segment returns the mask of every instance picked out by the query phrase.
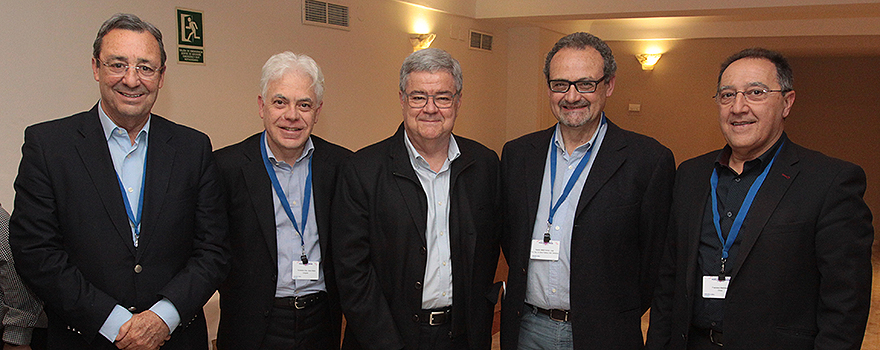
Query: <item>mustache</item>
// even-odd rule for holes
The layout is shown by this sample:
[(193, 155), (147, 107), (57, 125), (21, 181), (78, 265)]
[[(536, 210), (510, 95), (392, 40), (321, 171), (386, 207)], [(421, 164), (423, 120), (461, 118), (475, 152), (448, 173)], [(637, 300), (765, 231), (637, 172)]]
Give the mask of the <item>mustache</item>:
[(559, 107), (566, 108), (577, 108), (588, 107), (590, 104), (589, 100), (583, 99), (572, 103), (562, 100), (558, 103)]

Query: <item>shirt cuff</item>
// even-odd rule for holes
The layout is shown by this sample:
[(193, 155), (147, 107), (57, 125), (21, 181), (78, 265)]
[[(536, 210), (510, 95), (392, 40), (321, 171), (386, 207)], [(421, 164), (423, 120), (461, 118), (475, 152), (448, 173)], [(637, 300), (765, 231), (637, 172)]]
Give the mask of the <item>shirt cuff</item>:
[(3, 330), (2, 342), (17, 346), (24, 345), (30, 345), (33, 329), (34, 328), (28, 328), (9, 325), (6, 325)]
[(180, 316), (178, 311), (168, 298), (164, 298), (156, 303), (149, 309), (158, 315), (165, 323), (169, 329), (169, 334), (171, 334), (177, 327), (180, 323)]
[(120, 327), (128, 321), (132, 317), (132, 313), (120, 305), (116, 305), (99, 330), (99, 333), (102, 335), (112, 343), (114, 343), (119, 333)]

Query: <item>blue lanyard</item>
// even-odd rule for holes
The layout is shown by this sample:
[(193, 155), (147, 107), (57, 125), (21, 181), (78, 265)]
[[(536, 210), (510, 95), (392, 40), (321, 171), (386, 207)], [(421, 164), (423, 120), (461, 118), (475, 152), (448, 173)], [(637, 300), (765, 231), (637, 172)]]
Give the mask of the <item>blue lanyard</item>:
[(276, 193), (286, 214), (291, 221), (295, 230), (300, 237), (302, 250), (301, 259), (304, 264), (308, 264), (308, 259), (305, 251), (304, 234), (308, 217), (310, 202), (312, 182), (312, 161), (313, 157), (309, 157), (308, 172), (305, 184), (305, 191), (302, 209), (302, 224), (301, 228), (297, 226), (297, 222), (293, 214), (288, 200), (282, 188), (275, 172), (274, 168), (269, 159), (266, 149), (266, 133), (265, 130), (261, 136), (261, 151), (264, 164), (273, 186)]
[(146, 174), (146, 167), (147, 153), (145, 150), (144, 155), (144, 162), (139, 201), (137, 211), (137, 215), (135, 216), (131, 208), (131, 204), (124, 186), (117, 172), (117, 178), (123, 198), (125, 201), (125, 205), (126, 211), (135, 234), (134, 245), (136, 247), (138, 246), (139, 238), (139, 232), (142, 215)]
[(729, 232), (726, 241), (723, 237), (720, 225), (720, 215), (718, 211), (718, 203), (717, 192), (718, 178), (717, 169), (714, 169), (710, 180), (711, 187), (713, 222), (720, 241), (723, 245), (722, 249), (721, 270), (719, 276), (719, 280), (725, 280), (725, 264), (728, 257), (729, 251), (739, 232), (756, 195), (763, 183), (776, 158), (784, 145), (784, 141), (778, 148), (773, 157), (751, 186), (744, 200)]
[[(555, 180), (557, 164), (558, 151), (555, 146), (556, 134), (554, 131), (551, 141), (550, 170), (551, 174), (550, 181), (550, 197), (551, 203), (548, 219), (548, 228), (544, 235), (544, 243), (550, 242), (550, 237), (549, 230), (556, 212), (568, 196), (588, 163), (593, 149), (593, 145), (591, 145), (576, 167), (565, 186), (560, 196), (555, 205), (553, 203), (553, 195), (555, 188)], [(605, 123), (605, 119), (603, 115), (597, 132)]]

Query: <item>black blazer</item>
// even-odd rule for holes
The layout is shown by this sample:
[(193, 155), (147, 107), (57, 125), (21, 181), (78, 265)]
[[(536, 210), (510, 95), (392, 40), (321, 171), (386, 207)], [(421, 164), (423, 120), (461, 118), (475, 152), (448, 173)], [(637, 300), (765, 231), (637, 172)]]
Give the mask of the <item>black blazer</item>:
[[(787, 141), (784, 145), (756, 197), (737, 239), (741, 241), (725, 302), (724, 349), (859, 349), (865, 331), (870, 301), (872, 276), (871, 247), (873, 240), (872, 216), (863, 198), (866, 186), (865, 172), (857, 165), (829, 157)], [(660, 282), (652, 310), (647, 346), (652, 349), (685, 349), (697, 290), (702, 284), (697, 257), (704, 211), (710, 192), (709, 181), (719, 150), (682, 163), (677, 173), (668, 247), (662, 264)]]
[(226, 214), (219, 176), (211, 152), (211, 143), (206, 135), (155, 115), (151, 117), (144, 198), (139, 247), (135, 249), (127, 216), (106, 140), (99, 119), (96, 105), (90, 111), (27, 127), (19, 172), (15, 182), (16, 198), (10, 238), (18, 271), (45, 304), (49, 318), (48, 341), (49, 349), (77, 349), (116, 348), (97, 332), (116, 304), (141, 312), (163, 298), (168, 298), (178, 310), (183, 324), (175, 330), (163, 349), (193, 349), (207, 347), (207, 337), (202, 308), (226, 275), (228, 254)]
[[(651, 138), (621, 129), (609, 121), (606, 135), (578, 200), (571, 244), (570, 299), (574, 349), (640, 349), (643, 345), (639, 319), (650, 305), (656, 278), (656, 265), (665, 235), (675, 164), (670, 150)], [(530, 247), (550, 140), (556, 126), (524, 136), (506, 143), (502, 155), (502, 202), (504, 206), (504, 234), (501, 244), (509, 266), (507, 293), (502, 303), (501, 344), (503, 349), (517, 349), (520, 324), (525, 302)]]
[[(265, 335), (268, 324), (266, 317), (272, 308), (277, 282), (277, 240), (271, 180), (266, 172), (261, 153), (260, 137), (262, 133), (258, 133), (237, 144), (229, 146), (215, 152), (215, 156), (223, 178), (229, 202), (230, 239), (232, 249), (231, 272), (220, 288), (220, 300), (221, 312), (218, 333), (218, 349), (258, 349)], [(330, 208), (336, 185), (337, 171), (342, 161), (350, 155), (351, 151), (311, 135), (314, 148), (312, 167), (313, 171), (313, 195), (321, 252), (321, 262), (333, 316), (329, 321), (336, 332), (333, 337), (338, 347), (341, 324), (341, 314), (336, 286), (329, 239), (331, 223)]]
[[(347, 323), (343, 349), (418, 349), (419, 325), (417, 315), (421, 309), (422, 291), (426, 262), (426, 241), (427, 199), (405, 149), (403, 126), (393, 136), (356, 152), (343, 167), (332, 213), (336, 221), (331, 239), (342, 306)], [(491, 328), (497, 293), (491, 298), (492, 285), (499, 252), (497, 239), (498, 229), (497, 201), (498, 159), (494, 152), (474, 141), (456, 136), (461, 155), (451, 163), (449, 225), (453, 272), (453, 291), (452, 331), (455, 337), (466, 335), (470, 349), (489, 349), (491, 345)]]

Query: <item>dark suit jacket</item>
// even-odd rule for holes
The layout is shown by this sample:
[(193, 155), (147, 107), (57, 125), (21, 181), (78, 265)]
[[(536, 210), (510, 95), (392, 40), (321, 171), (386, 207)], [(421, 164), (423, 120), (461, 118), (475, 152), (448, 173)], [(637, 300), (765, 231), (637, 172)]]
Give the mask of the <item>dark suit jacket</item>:
[[(402, 125), (394, 136), (358, 151), (343, 166), (333, 210), (335, 222), (331, 239), (342, 306), (347, 323), (343, 349), (418, 349), (419, 324), (417, 318), (421, 305), (427, 251), (425, 234), (427, 215), (427, 198), (408, 157)], [(496, 297), (490, 298), (499, 251), (497, 240), (498, 226), (497, 203), (498, 159), (494, 152), (471, 140), (455, 136), (461, 155), (451, 163), (449, 225), (453, 272), (453, 291), (452, 330), (455, 337), (466, 335), (470, 349), (489, 349), (491, 345), (491, 327)]]
[[(656, 277), (656, 265), (665, 235), (675, 164), (670, 150), (651, 138), (624, 130), (609, 121), (607, 132), (579, 198), (571, 242), (570, 300), (572, 329), (575, 349), (640, 349), (643, 345), (640, 327), (640, 316), (649, 308)], [(501, 340), (503, 349), (517, 349), (520, 324), (526, 295), (531, 239), (537, 211), (546, 160), (554, 127), (527, 135), (507, 143), (502, 154), (502, 200), (504, 207), (504, 232), (502, 247), (509, 266), (507, 293), (502, 303)]]
[[(260, 140), (261, 132), (237, 144), (229, 146), (215, 152), (215, 156), (223, 178), (229, 203), (230, 238), (232, 249), (231, 271), (227, 279), (220, 287), (221, 314), (218, 335), (218, 349), (258, 349), (264, 337), (268, 324), (267, 316), (272, 308), (276, 289), (278, 266), (275, 215), (272, 184), (263, 162)], [(329, 321), (336, 332), (334, 338), (338, 348), (341, 327), (341, 316), (330, 249), (329, 236), (331, 223), (330, 208), (335, 190), (338, 169), (343, 160), (352, 153), (348, 150), (312, 135), (313, 149), (313, 193), (316, 219), (322, 256), (321, 261), (333, 316)]]
[(146, 167), (146, 178), (139, 248), (133, 246), (131, 230), (106, 140), (99, 119), (96, 105), (90, 111), (27, 127), (22, 159), (15, 183), (15, 208), (11, 224), (11, 243), (17, 268), (24, 279), (45, 303), (49, 321), (48, 340), (50, 349), (116, 348), (97, 332), (116, 304), (141, 312), (163, 298), (168, 298), (179, 311), (182, 324), (162, 349), (194, 349), (207, 347), (207, 337), (202, 308), (225, 276), (228, 251), (226, 239), (227, 221), (219, 176), (211, 152), (211, 145), (207, 136), (195, 130), (175, 124), (157, 115), (152, 116)]
[[(737, 239), (741, 241), (726, 297), (723, 334), (725, 349), (859, 349), (865, 331), (870, 301), (872, 272), (871, 253), (873, 233), (871, 212), (862, 198), (866, 187), (865, 174), (860, 167), (804, 148), (788, 141), (784, 145), (758, 193)], [(681, 163), (676, 180), (668, 246), (661, 270), (660, 283), (652, 310), (648, 344), (650, 349), (685, 349), (697, 290), (702, 284), (697, 255), (705, 207), (710, 193), (709, 181), (719, 150)]]

